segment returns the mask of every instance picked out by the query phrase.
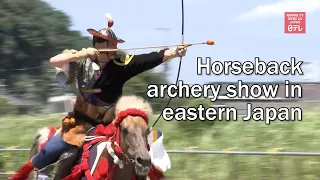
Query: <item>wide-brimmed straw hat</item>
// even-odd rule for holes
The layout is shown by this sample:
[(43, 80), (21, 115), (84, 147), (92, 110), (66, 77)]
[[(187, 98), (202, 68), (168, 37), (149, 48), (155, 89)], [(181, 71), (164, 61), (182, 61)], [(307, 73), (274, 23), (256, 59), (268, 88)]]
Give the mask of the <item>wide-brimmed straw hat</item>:
[(116, 35), (111, 29), (112, 25), (113, 27), (114, 22), (109, 12), (105, 16), (107, 20), (108, 24), (108, 27), (106, 28), (104, 28), (98, 31), (94, 29), (90, 28), (86, 30), (95, 37), (107, 40), (108, 41), (113, 41), (119, 43), (124, 43), (125, 41), (118, 37)]

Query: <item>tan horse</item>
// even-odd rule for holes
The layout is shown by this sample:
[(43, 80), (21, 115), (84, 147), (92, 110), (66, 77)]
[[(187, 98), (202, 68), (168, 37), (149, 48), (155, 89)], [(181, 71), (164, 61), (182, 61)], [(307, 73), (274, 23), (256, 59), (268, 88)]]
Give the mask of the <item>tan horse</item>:
[[(132, 180), (132, 178), (139, 179), (144, 179), (149, 175), (149, 179), (160, 179), (153, 173), (160, 173), (151, 165), (151, 158), (149, 154), (147, 138), (148, 134), (148, 120), (152, 113), (150, 105), (141, 98), (136, 96), (124, 96), (120, 98), (115, 107), (115, 120), (107, 126), (99, 125), (95, 130), (95, 138), (83, 146), (84, 152), (82, 155), (83, 161), (78, 166), (74, 167), (73, 172), (66, 180), (77, 179), (84, 173), (87, 180), (88, 179)], [(96, 152), (91, 154), (88, 148), (91, 148), (92, 152)], [(91, 157), (91, 165), (89, 163)]]
[[(133, 96), (125, 96), (119, 99), (115, 107), (106, 113), (106, 109), (89, 104), (83, 99), (81, 95), (78, 95), (76, 100), (74, 109), (90, 119), (94, 120), (99, 119), (97, 123), (101, 123), (94, 131), (88, 141), (88, 131), (93, 128), (93, 124), (86, 119), (68, 117), (64, 118), (62, 127), (56, 133), (60, 133), (65, 141), (71, 144), (81, 147), (83, 146), (84, 152), (82, 156), (87, 152), (87, 160), (82, 160), (79, 165), (74, 167), (71, 175), (68, 176), (67, 179), (79, 179), (83, 173), (86, 175), (90, 174), (94, 179), (112, 177), (112, 179), (131, 180), (133, 176), (137, 179), (144, 179), (149, 174), (149, 179), (161, 179), (157, 177), (163, 177), (161, 173), (151, 165), (151, 159), (148, 152), (148, 146), (147, 137), (149, 116), (153, 113), (149, 104), (139, 97)], [(30, 152), (30, 157), (34, 156), (39, 150), (39, 146), (44, 140), (48, 139), (48, 129), (44, 128), (38, 132)], [(60, 163), (66, 171), (72, 163), (68, 162), (62, 160)], [(62, 178), (69, 174), (69, 170), (56, 176)], [(87, 168), (83, 169), (83, 162), (87, 163)], [(110, 130), (114, 132), (112, 141), (111, 139)], [(118, 157), (123, 160), (118, 162), (115, 161)], [(113, 148), (105, 148), (110, 145)], [(100, 149), (100, 154), (96, 151)], [(94, 160), (94, 164), (89, 162)], [(122, 163), (124, 167), (119, 167)], [(63, 166), (68, 163), (67, 167)], [(110, 124), (113, 119), (114, 121)], [(90, 172), (88, 173), (89, 168)]]

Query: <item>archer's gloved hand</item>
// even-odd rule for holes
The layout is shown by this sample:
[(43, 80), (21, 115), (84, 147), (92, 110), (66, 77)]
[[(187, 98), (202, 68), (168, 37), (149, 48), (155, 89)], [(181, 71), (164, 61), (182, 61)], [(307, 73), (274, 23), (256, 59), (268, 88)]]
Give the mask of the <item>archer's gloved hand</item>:
[(175, 55), (181, 57), (185, 56), (187, 51), (187, 47), (185, 46), (178, 46), (175, 50)]
[(164, 54), (166, 58), (164, 59), (167, 60), (172, 59), (178, 57), (182, 57), (186, 55), (187, 47), (185, 46), (179, 46), (175, 49), (166, 50), (165, 54)]

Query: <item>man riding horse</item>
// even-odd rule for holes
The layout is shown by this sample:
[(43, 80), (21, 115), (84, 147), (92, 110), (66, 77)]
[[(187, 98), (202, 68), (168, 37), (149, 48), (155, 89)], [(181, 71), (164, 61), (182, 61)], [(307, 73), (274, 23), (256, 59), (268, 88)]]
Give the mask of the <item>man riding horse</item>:
[[(124, 43), (125, 41), (117, 37), (115, 33), (111, 29), (113, 21), (109, 19), (108, 27), (98, 31), (91, 29), (86, 30), (93, 36), (93, 47), (85, 48), (79, 51), (73, 50), (56, 55), (49, 60), (51, 64), (58, 69), (62, 70), (59, 75), (67, 78), (65, 85), (69, 85), (75, 80), (79, 91), (81, 95), (87, 102), (93, 106), (98, 106), (100, 110), (92, 112), (88, 106), (87, 112), (91, 113), (96, 113), (94, 118), (87, 117), (85, 113), (75, 110), (69, 114), (68, 122), (63, 123), (75, 123), (69, 120), (81, 117), (86, 120), (91, 124), (109, 124), (114, 118), (114, 105), (122, 94), (123, 85), (131, 78), (141, 73), (156, 67), (161, 64), (173, 58), (185, 56), (187, 50), (185, 46), (179, 46), (174, 49), (170, 49), (166, 48), (159, 51), (146, 54), (135, 55), (121, 54), (117, 54), (115, 51), (99, 53), (99, 49), (105, 48), (112, 49), (116, 49), (118, 43)], [(84, 133), (83, 139), (75, 141), (66, 139), (60, 135), (56, 135), (46, 143), (43, 147), (29, 162), (25, 167), (41, 169), (57, 161), (62, 153), (75, 146), (82, 147), (83, 143), (78, 143), (84, 141), (85, 135)], [(19, 172), (11, 178), (12, 180), (24, 179)], [(106, 113), (110, 113), (110, 116), (105, 116)]]

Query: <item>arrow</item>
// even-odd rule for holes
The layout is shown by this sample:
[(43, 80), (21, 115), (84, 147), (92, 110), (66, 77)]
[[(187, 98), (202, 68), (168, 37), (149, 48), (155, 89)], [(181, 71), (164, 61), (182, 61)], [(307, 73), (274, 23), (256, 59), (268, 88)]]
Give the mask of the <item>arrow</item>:
[(194, 45), (206, 44), (207, 45), (213, 45), (215, 44), (214, 40), (208, 40), (204, 42), (200, 42), (185, 44), (176, 44), (168, 45), (152, 46), (143, 47), (129, 48), (113, 49), (99, 49), (98, 48), (99, 52), (104, 52), (121, 51), (133, 50), (140, 49), (144, 49), (159, 48), (163, 48), (175, 46), (184, 46), (188, 47)]

